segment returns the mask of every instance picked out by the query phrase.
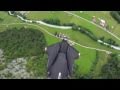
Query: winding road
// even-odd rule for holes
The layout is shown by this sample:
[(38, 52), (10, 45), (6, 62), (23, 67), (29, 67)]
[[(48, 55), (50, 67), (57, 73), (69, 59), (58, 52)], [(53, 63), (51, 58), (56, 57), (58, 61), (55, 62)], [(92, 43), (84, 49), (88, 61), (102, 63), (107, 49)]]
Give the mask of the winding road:
[[(61, 29), (67, 30), (65, 29), (69, 30), (67, 29), (72, 29), (72, 27), (70, 26), (61, 26), (49, 24), (44, 22), (40, 20), (38, 21), (34, 21), (35, 22), (39, 24), (41, 24), (49, 27)], [(17, 19), (18, 18), (23, 21), (28, 23), (32, 23), (33, 21), (33, 20), (29, 20), (25, 19), (21, 16), (17, 15)], [(9, 15), (14, 16), (14, 14), (13, 14), (9, 11), (8, 10)]]
[(100, 28), (108, 33), (117, 39), (120, 40), (120, 38), (114, 34), (112, 33), (108, 30), (94, 23), (93, 22), (86, 19), (82, 17), (80, 17), (80, 16), (75, 14), (68, 11), (63, 11), (66, 13), (70, 15), (72, 15), (76, 17), (84, 20)]
[[(26, 23), (11, 23), (9, 24), (0, 24), (1, 25), (9, 26), (10, 25), (21, 25), (19, 24), (24, 25), (29, 25), (37, 27), (44, 31), (48, 34), (53, 37), (57, 38), (59, 37), (57, 37), (53, 34), (49, 32), (48, 31), (48, 30), (43, 28), (38, 25)], [(82, 45), (74, 41), (70, 40), (67, 40), (74, 43), (75, 43), (75, 44), (84, 48), (87, 48), (93, 50), (102, 51), (107, 53), (108, 54), (113, 53), (111, 51), (103, 50), (104, 49), (99, 49), (95, 48)]]
[[(49, 31), (43, 28), (38, 25), (30, 24), (31, 22), (32, 24), (32, 20), (29, 20), (25, 19), (22, 17), (18, 15), (16, 16), (23, 21), (27, 22), (29, 23), (18, 23), (4, 24), (0, 24), (3, 25), (10, 25), (21, 24), (25, 24), (39, 27), (40, 28), (46, 32), (48, 34), (54, 37), (59, 38), (57, 37), (53, 34), (49, 32), (47, 32)], [(42, 21), (34, 21), (37, 23), (50, 27), (62, 29), (64, 30), (67, 29), (67, 30), (73, 28), (70, 26), (60, 26), (48, 24)], [(111, 33), (111, 32), (108, 31), (104, 28), (86, 19), (77, 15), (67, 11), (63, 11), (66, 13), (74, 16), (78, 18), (80, 18), (84, 20), (97, 26), (100, 28), (101, 28), (106, 31), (112, 35), (113, 36), (120, 40), (119, 38), (112, 33), (112, 34)], [(112, 52), (105, 50), (91, 47), (85, 46), (71, 40), (67, 40), (74, 43), (75, 43), (75, 44), (80, 46), (86, 48), (94, 50), (102, 51), (108, 53), (108, 54), (111, 53), (112, 53)], [(13, 14), (9, 11), (8, 11), (10, 16), (11, 14), (12, 16), (15, 14)]]

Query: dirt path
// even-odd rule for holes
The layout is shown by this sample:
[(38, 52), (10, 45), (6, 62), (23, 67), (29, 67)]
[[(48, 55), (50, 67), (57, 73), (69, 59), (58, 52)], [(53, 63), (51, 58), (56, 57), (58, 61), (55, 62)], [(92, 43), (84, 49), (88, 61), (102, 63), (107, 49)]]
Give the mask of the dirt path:
[(63, 11), (66, 13), (72, 15), (76, 17), (84, 20), (100, 28), (108, 33), (117, 39), (120, 40), (120, 38), (114, 34), (112, 33), (108, 30), (94, 23), (93, 22), (86, 19), (75, 14), (68, 11)]
[[(36, 22), (36, 23), (44, 25), (50, 27), (55, 28), (62, 29), (66, 30), (67, 28), (67, 30), (73, 28), (70, 26), (61, 26), (49, 24), (42, 21), (37, 21), (37, 20), (33, 22)], [(34, 20), (31, 20), (25, 19), (21, 16), (17, 15), (17, 19), (18, 18), (23, 21), (28, 23), (32, 23), (33, 21)], [(13, 14), (9, 11), (8, 10), (9, 15), (14, 16), (14, 14)]]
[[(27, 23), (13, 23), (9, 24), (0, 24), (1, 25), (9, 26), (10, 25), (21, 25), (19, 24), (24, 25), (26, 25), (24, 24), (34, 26), (39, 28), (44, 31), (48, 34), (53, 37), (57, 38), (59, 37), (57, 37), (53, 34), (49, 32), (45, 29), (41, 27), (38, 25), (31, 24)], [(90, 47), (82, 45), (74, 41), (70, 40), (68, 41), (72, 42), (81, 47), (86, 48), (93, 50), (102, 51), (107, 53), (108, 54), (113, 52), (101, 49)]]

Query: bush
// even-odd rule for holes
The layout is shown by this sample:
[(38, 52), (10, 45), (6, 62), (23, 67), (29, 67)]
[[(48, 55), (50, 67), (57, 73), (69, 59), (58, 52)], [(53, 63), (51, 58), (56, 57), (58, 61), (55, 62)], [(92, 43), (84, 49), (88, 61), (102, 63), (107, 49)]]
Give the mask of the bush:
[(0, 18), (0, 22), (1, 22), (5, 19), (2, 18)]
[(62, 26), (74, 26), (76, 24), (72, 23), (63, 23)]
[(32, 23), (36, 23), (36, 21), (32, 21)]
[(106, 27), (107, 30), (110, 30), (110, 26), (108, 24)]
[(119, 46), (116, 42), (115, 40), (114, 42), (114, 40), (110, 38), (111, 39), (107, 39), (106, 42), (107, 43), (111, 45), (118, 46)]
[(113, 18), (119, 23), (120, 23), (120, 11), (111, 11), (110, 13)]
[(77, 31), (79, 30), (79, 27), (78, 26), (74, 24), (72, 27), (72, 30)]
[(58, 19), (43, 19), (42, 21), (49, 24), (57, 25), (61, 25), (60, 20)]
[(120, 61), (117, 57), (117, 54), (111, 54), (109, 59), (108, 62), (109, 63), (107, 63), (103, 66), (101, 70), (101, 74), (102, 78), (111, 79), (120, 79), (119, 75), (120, 77)]
[(46, 23), (55, 25), (64, 26), (74, 26), (76, 24), (72, 23), (61, 23), (59, 19), (43, 19), (42, 21)]
[(105, 38), (103, 35), (101, 38), (100, 36), (100, 40), (104, 42)]
[[(100, 40), (111, 45), (118, 46), (119, 46), (116, 42), (116, 41), (110, 38), (106, 40), (105, 41), (105, 37), (103, 36), (99, 38), (101, 39)], [(109, 46), (108, 45), (108, 47), (109, 47)]]

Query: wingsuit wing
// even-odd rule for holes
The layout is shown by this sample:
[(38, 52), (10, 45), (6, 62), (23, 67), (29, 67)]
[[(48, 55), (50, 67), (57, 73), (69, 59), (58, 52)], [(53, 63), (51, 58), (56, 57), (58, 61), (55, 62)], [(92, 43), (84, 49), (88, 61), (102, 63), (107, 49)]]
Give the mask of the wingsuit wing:
[(78, 53), (80, 53), (72, 47), (70, 46), (69, 45), (67, 52), (67, 58), (68, 64), (69, 74), (72, 75), (72, 72), (74, 60), (78, 58), (79, 57)]
[(59, 43), (53, 45), (48, 47), (47, 48), (48, 60), (48, 70), (49, 72), (50, 68), (54, 61), (58, 53), (60, 47)]
[(53, 79), (58, 79), (59, 73), (61, 73), (61, 79), (64, 79), (68, 77), (68, 71), (67, 64), (66, 57), (64, 53), (59, 53), (59, 54), (56, 61), (54, 65), (52, 66), (51, 71), (50, 77)]

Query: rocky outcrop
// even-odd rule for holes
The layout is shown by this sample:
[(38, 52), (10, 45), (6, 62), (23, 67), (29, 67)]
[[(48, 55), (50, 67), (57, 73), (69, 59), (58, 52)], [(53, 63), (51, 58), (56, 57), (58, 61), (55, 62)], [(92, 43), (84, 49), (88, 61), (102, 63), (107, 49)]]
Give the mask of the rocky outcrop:
[(6, 61), (3, 54), (3, 50), (1, 48), (0, 51), (0, 65), (5, 65), (6, 63), (6, 67), (4, 68), (2, 69), (4, 70), (0, 70), (0, 79), (27, 79), (34, 78), (34, 76), (32, 72), (27, 72), (26, 66), (27, 62), (27, 58), (18, 58), (13, 60), (9, 63), (8, 64), (4, 61)]
[(4, 50), (0, 49), (0, 64), (4, 64), (5, 59), (4, 58), (3, 51)]
[(4, 50), (0, 49), (0, 65), (5, 65), (5, 67), (1, 70), (0, 71), (0, 79), (43, 79), (43, 77), (36, 77), (33, 72), (28, 72), (27, 69), (26, 65), (27, 63), (28, 58), (19, 58), (12, 60), (10, 60), (12, 61), (8, 63), (4, 61), (6, 61), (5, 57), (4, 59), (3, 51)]
[(10, 78), (15, 79), (23, 79), (32, 78), (33, 74), (31, 71), (31, 73), (27, 72), (26, 67), (27, 62), (25, 58), (18, 58), (14, 60), (11, 61), (13, 62), (8, 63), (6, 68), (0, 71), (0, 78), (3, 79), (12, 79)]

